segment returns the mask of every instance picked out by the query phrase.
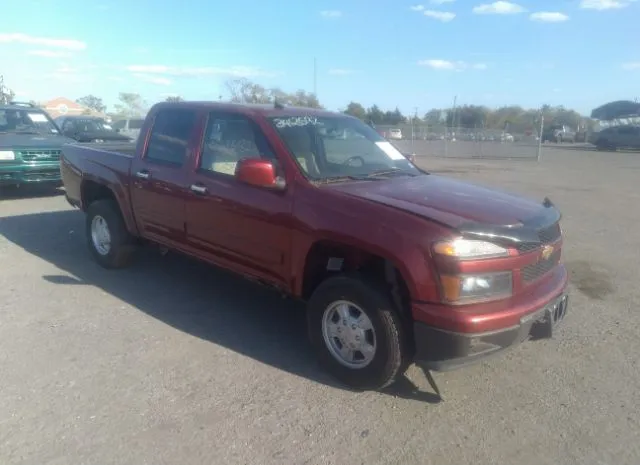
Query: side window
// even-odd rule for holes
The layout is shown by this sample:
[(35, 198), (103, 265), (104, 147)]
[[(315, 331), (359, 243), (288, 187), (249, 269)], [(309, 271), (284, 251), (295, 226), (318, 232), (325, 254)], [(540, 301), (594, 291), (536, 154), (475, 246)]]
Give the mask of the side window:
[(196, 123), (196, 115), (195, 111), (187, 109), (170, 109), (159, 111), (155, 118), (152, 128), (145, 159), (181, 166), (184, 163), (187, 153), (188, 142)]
[(119, 120), (117, 121), (116, 121), (111, 125), (113, 129), (123, 130), (125, 128), (126, 120)]
[[(129, 129), (133, 129), (135, 130), (137, 129), (141, 129), (144, 120), (140, 119), (131, 119), (133, 120), (129, 120)], [(182, 111), (187, 111), (185, 110), (179, 110)]]
[(209, 117), (205, 133), (199, 165), (199, 169), (234, 176), (237, 163), (241, 158), (262, 158), (269, 159), (275, 162), (276, 158), (264, 135), (256, 123), (244, 116), (236, 114), (211, 113)]
[(74, 128), (74, 124), (73, 121), (69, 120), (65, 120), (63, 124), (62, 130), (65, 132), (72, 132)]

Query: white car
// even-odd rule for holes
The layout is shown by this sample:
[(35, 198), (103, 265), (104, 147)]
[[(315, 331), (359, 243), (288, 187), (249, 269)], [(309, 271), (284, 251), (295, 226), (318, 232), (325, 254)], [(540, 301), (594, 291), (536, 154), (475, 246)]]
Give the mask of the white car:
[(388, 133), (388, 138), (391, 139), (399, 140), (402, 139), (402, 133), (400, 129), (390, 129)]

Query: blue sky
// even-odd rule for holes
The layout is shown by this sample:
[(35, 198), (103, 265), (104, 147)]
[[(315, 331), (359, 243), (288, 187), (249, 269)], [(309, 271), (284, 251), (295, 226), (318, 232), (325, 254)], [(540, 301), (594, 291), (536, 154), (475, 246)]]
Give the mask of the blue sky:
[(640, 28), (640, 0), (517, 0), (513, 2), (484, 0), (319, 0), (268, 2), (257, 0), (216, 1), (98, 0), (94, 3), (76, 0), (21, 0), (3, 5), (0, 39), (0, 73), (21, 99), (45, 100), (59, 96), (74, 98), (93, 93), (111, 107), (117, 100), (118, 92), (139, 92), (150, 104), (176, 93), (188, 99), (215, 99), (226, 96), (224, 82), (231, 77), (242, 76), (269, 87), (278, 86), (287, 91), (314, 89), (314, 56), (317, 61), (317, 90), (320, 102), (335, 111), (353, 100), (369, 106), (375, 103), (386, 109), (397, 106), (405, 113), (450, 105), (457, 94), (458, 104), (539, 106), (543, 104), (563, 104), (585, 113), (608, 100), (640, 98)]

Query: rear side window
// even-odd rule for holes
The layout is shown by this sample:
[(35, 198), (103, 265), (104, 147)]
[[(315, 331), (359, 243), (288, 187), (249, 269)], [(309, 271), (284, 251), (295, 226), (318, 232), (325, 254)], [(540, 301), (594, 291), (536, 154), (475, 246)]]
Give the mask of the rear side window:
[(146, 154), (148, 160), (161, 162), (178, 166), (183, 164), (187, 156), (187, 151), (188, 143), (195, 125), (197, 116), (195, 111), (187, 109), (170, 109), (159, 111), (155, 118), (151, 132), (150, 138)]

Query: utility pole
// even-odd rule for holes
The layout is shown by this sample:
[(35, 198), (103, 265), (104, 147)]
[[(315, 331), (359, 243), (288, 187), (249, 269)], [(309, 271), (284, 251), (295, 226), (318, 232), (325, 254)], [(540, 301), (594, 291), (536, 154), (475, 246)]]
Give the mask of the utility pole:
[(414, 146), (415, 132), (415, 121), (417, 116), (418, 108), (419, 107), (413, 107), (414, 111), (414, 113), (412, 117), (411, 118), (411, 149), (413, 154), (415, 154)]
[(314, 56), (313, 65), (313, 93), (316, 97), (317, 99), (317, 61), (315, 57)]
[(451, 137), (452, 135), (451, 141), (455, 141), (455, 129), (454, 125), (456, 120), (456, 112), (457, 96), (458, 95), (454, 96), (452, 113), (451, 126), (452, 131), (451, 132)]

